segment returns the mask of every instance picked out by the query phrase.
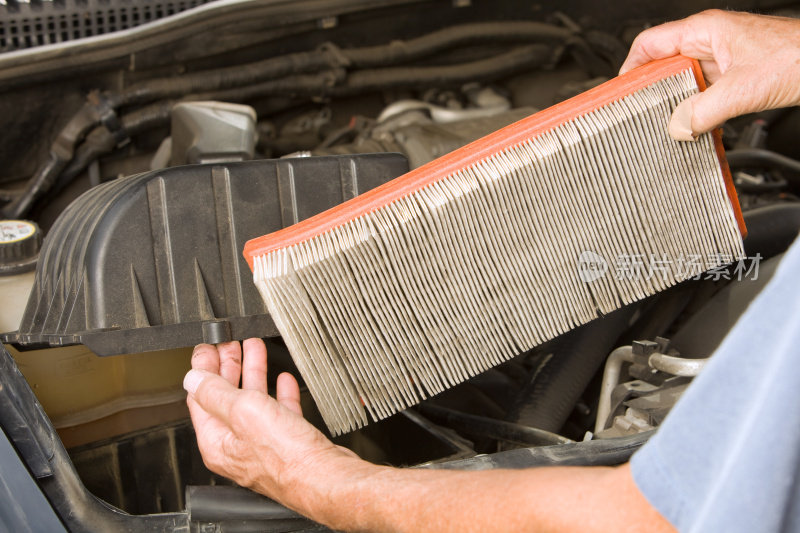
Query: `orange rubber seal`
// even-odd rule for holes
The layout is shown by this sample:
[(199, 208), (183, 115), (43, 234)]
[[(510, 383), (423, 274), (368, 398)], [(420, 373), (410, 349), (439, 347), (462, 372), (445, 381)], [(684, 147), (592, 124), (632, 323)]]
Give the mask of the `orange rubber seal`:
[[(698, 61), (682, 56), (676, 56), (643, 65), (579, 95), (523, 119), (434, 160), (395, 179), (337, 206), (284, 229), (248, 241), (244, 248), (244, 256), (252, 271), (254, 257), (303, 242), (356, 218), (380, 208), (442, 179), (468, 166), (485, 159), (506, 148), (546, 132), (574, 118), (591, 112), (636, 91), (644, 88), (659, 80), (692, 68), (701, 91), (706, 88)], [(746, 230), (728, 165), (724, 155), (720, 132), (714, 131), (713, 138), (725, 181), (727, 193), (731, 200), (741, 234), (746, 236)]]

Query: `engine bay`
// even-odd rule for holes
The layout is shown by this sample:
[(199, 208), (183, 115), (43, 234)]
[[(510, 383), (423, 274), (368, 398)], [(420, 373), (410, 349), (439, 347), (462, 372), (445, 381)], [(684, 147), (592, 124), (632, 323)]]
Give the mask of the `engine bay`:
[[(396, 1), (372, 4), (338, 0), (281, 2), (215, 0), (168, 7), (146, 0), (118, 0), (107, 3), (78, 3), (62, 13), (56, 2), (0, 4), (0, 112), (6, 134), (0, 149), (0, 200), (4, 253), (0, 267), (0, 335), (9, 353), (1, 401), (36, 429), (16, 451), (25, 458), (49, 448), (52, 466), (33, 473), (66, 525), (80, 531), (116, 527), (143, 530), (239, 531), (299, 531), (320, 527), (263, 498), (242, 490), (206, 469), (197, 448), (181, 385), (194, 345), (257, 336), (266, 338), (272, 376), (297, 370), (252, 283), (240, 250), (247, 239), (295, 224), (531, 114), (614, 78), (636, 33), (649, 26), (693, 13), (703, 7), (689, 2), (599, 6), (590, 2), (553, 3)], [(396, 415), (334, 439), (374, 463), (423, 468), (518, 468), (546, 464), (620, 464), (647, 440), (761, 288), (800, 229), (800, 164), (794, 139), (800, 125), (796, 108), (739, 117), (723, 126), (723, 140), (747, 226), (746, 259), (702, 275), (588, 323)], [(793, 5), (778, 1), (736, 7), (793, 15)], [(304, 390), (303, 411), (318, 428), (325, 428), (310, 396)], [(45, 21), (40, 36), (17, 37), (35, 18)], [(73, 12), (94, 23), (94, 33), (74, 30)], [(57, 26), (61, 13), (73, 26)]]

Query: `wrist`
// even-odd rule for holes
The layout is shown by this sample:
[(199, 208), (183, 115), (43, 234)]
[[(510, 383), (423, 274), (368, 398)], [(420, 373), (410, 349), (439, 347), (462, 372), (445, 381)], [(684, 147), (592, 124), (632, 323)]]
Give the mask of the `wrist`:
[(337, 450), (333, 450), (306, 462), (304, 468), (293, 469), (292, 478), (287, 484), (290, 489), (284, 502), (289, 507), (306, 516), (335, 529), (359, 529), (360, 518), (367, 503), (367, 497), (372, 493), (370, 480), (387, 468), (376, 465)]

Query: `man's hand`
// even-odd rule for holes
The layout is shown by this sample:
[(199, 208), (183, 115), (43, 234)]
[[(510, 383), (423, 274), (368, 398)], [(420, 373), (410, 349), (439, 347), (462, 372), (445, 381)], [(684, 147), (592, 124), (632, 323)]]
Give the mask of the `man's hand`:
[(335, 475), (335, 471), (346, 464), (363, 463), (350, 451), (335, 445), (302, 417), (299, 387), (294, 377), (286, 372), (278, 376), (275, 399), (267, 395), (267, 354), (265, 345), (259, 338), (243, 341), (244, 357), (239, 342), (224, 343), (217, 346), (202, 344), (195, 348), (192, 357), (192, 370), (184, 378), (184, 387), (188, 392), (187, 401), (202, 456), (207, 467), (217, 473), (273, 498), (294, 509), (308, 512), (310, 505), (307, 499), (327, 496), (313, 493), (304, 484), (306, 480)]
[(267, 395), (267, 353), (262, 340), (244, 340), (244, 358), (239, 342), (196, 346), (192, 358), (192, 369), (183, 381), (189, 395), (187, 400), (205, 464), (213, 471), (275, 499), (297, 511), (337, 530), (422, 532), (563, 531), (673, 531), (637, 491), (628, 468), (546, 468), (525, 470), (469, 472), (402, 469), (373, 465), (356, 457), (352, 452), (336, 446), (302, 418), (298, 384), (290, 374), (281, 374), (277, 381), (276, 400)]
[(711, 85), (705, 92), (688, 98), (676, 108), (670, 126), (670, 135), (679, 140), (689, 140), (720, 125), (727, 120), (742, 114), (800, 104), (800, 69), (797, 61), (800, 56), (800, 21), (788, 18), (760, 16), (742, 13), (711, 10), (677, 21), (664, 24), (642, 32), (635, 40), (620, 73), (624, 73), (649, 61), (681, 54), (699, 60), (706, 79)]

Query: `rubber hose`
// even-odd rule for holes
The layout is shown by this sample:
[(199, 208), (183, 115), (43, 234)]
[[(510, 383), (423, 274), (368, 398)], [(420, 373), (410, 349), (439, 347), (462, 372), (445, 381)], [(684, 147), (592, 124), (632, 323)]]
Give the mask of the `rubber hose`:
[(498, 42), (530, 41), (534, 40), (547, 43), (564, 42), (574, 36), (571, 30), (550, 24), (526, 21), (516, 22), (494, 22), (460, 25), (433, 32), (423, 36), (405, 41), (395, 41), (387, 45), (341, 50), (342, 55), (348, 60), (348, 64), (355, 67), (370, 67), (411, 61), (443, 50), (461, 45), (470, 45), (485, 41)]
[(227, 102), (241, 102), (267, 96), (277, 95), (308, 96), (320, 96), (329, 94), (333, 86), (345, 79), (346, 73), (342, 68), (333, 70), (324, 71), (313, 74), (301, 74), (268, 81), (253, 85), (225, 90), (192, 95), (188, 100), (206, 100), (210, 99)]
[(557, 341), (551, 357), (547, 357), (532, 374), (530, 380), (519, 394), (517, 401), (510, 411), (507, 420), (523, 425), (558, 433), (568, 418), (580, 397), (613, 348), (618, 338), (627, 329), (629, 320), (636, 309), (636, 305), (629, 305), (582, 326), (564, 335)]
[(571, 442), (569, 439), (548, 431), (509, 422), (462, 412), (439, 406), (428, 402), (424, 402), (415, 407), (421, 414), (435, 422), (443, 425), (468, 436), (475, 436), (530, 446), (536, 446), (560, 444)]
[[(47, 160), (40, 166), (28, 182), (22, 195), (3, 209), (3, 215), (9, 218), (19, 218), (27, 212), (36, 200), (46, 193), (56, 182), (63, 183), (60, 174), (72, 159), (75, 148), (85, 135), (101, 122), (101, 113), (122, 107), (199, 92), (216, 92), (219, 99), (225, 99), (224, 90), (231, 90), (229, 101), (241, 101), (260, 94), (274, 94), (293, 89), (285, 80), (273, 80), (292, 74), (301, 74), (350, 65), (359, 66), (383, 65), (412, 60), (466, 42), (472, 43), (487, 40), (512, 40), (565, 41), (574, 36), (572, 31), (552, 25), (534, 22), (505, 22), (498, 23), (469, 24), (445, 29), (407, 41), (399, 41), (380, 46), (341, 50), (331, 45), (318, 50), (289, 54), (252, 63), (186, 74), (179, 77), (161, 78), (140, 83), (119, 94), (104, 94), (102, 109), (94, 102), (88, 103), (72, 118), (54, 142)], [(356, 79), (355, 86), (346, 88), (344, 92), (357, 92), (368, 89), (369, 84), (386, 76), (392, 84), (401, 81), (388, 74), (379, 73), (372, 79), (367, 75)], [(308, 82), (293, 90), (300, 92), (313, 92), (318, 89), (320, 78), (309, 77), (298, 80)], [(250, 89), (237, 92), (235, 88), (248, 85)], [(465, 81), (463, 77), (455, 77), (452, 82)], [(252, 86), (262, 80), (271, 80), (265, 84)], [(422, 83), (429, 73), (415, 83)], [(323, 90), (328, 82), (323, 80)]]
[[(58, 180), (50, 190), (45, 202), (54, 197), (60, 192), (89, 166), (93, 161), (115, 149), (116, 143), (115, 136), (104, 127), (97, 127), (87, 135), (85, 140), (76, 151), (72, 160), (61, 173)], [(156, 127), (168, 124), (170, 117), (170, 111), (175, 102), (165, 101), (147, 106), (127, 114), (120, 118), (122, 127), (129, 137)]]
[(520, 469), (548, 466), (613, 466), (627, 462), (633, 454), (655, 434), (655, 430), (649, 431), (627, 436), (542, 447), (521, 448), (489, 454), (483, 454), (469, 458), (422, 465), (416, 468), (434, 469), (463, 470)]
[[(356, 94), (387, 87), (403, 87), (426, 84), (455, 84), (473, 80), (500, 77), (521, 67), (541, 64), (551, 59), (552, 49), (546, 45), (530, 45), (517, 48), (490, 58), (456, 65), (421, 67), (400, 67), (359, 71), (349, 75), (342, 69), (306, 75), (295, 75), (250, 86), (194, 95), (192, 99), (212, 99), (231, 102), (241, 102), (264, 96), (293, 94), (310, 95), (337, 94)], [(87, 136), (86, 141), (77, 151), (72, 161), (58, 180), (57, 190), (61, 190), (95, 159), (112, 150), (115, 144), (106, 128), (97, 128)], [(172, 102), (158, 102), (125, 115), (121, 119), (122, 127), (131, 135), (168, 122)]]
[(143, 82), (124, 91), (119, 98), (119, 105), (133, 105), (166, 98), (174, 98), (199, 92), (219, 91), (253, 84), (267, 80), (285, 77), (294, 74), (310, 73), (339, 67), (343, 59), (337, 59), (333, 54), (317, 51), (290, 54), (248, 64), (234, 66), (182, 75), (176, 78), (163, 78)]
[(744, 213), (744, 218), (748, 233), (744, 241), (744, 245), (747, 256), (752, 257), (759, 253), (762, 258), (769, 258), (785, 251), (797, 237), (800, 230), (800, 202), (777, 204), (750, 210)]
[(341, 49), (331, 44), (324, 45), (318, 50), (290, 54), (246, 64), (146, 81), (127, 89), (114, 101), (119, 105), (131, 105), (164, 98), (172, 98), (191, 93), (217, 91), (250, 85), (294, 74), (305, 74), (344, 67), (361, 68), (395, 64), (415, 60), (461, 44), (472, 44), (488, 41), (512, 42), (517, 41), (565, 42), (574, 35), (570, 30), (549, 24), (534, 22), (494, 22), (455, 26), (405, 41), (395, 41), (386, 45), (347, 49)]
[(518, 47), (504, 53), (488, 58), (461, 64), (418, 67), (398, 67), (357, 71), (349, 74), (343, 86), (337, 87), (331, 92), (335, 95), (350, 95), (368, 91), (389, 88), (411, 87), (419, 85), (440, 85), (455, 84), (500, 77), (509, 74), (522, 67), (529, 67), (542, 65), (553, 58), (553, 47), (539, 44)]
[(22, 194), (2, 209), (2, 217), (9, 219), (17, 219), (22, 218), (27, 214), (34, 202), (46, 192), (55, 182), (67, 162), (66, 160), (59, 157), (51, 151), (44, 163), (37, 170), (36, 174), (28, 181), (25, 189)]
[(524, 66), (535, 66), (543, 64), (552, 57), (552, 48), (546, 45), (530, 45), (516, 48), (510, 51), (488, 58), (461, 64), (438, 66), (414, 67), (398, 67), (357, 71), (349, 74), (340, 69), (313, 74), (292, 76), (255, 85), (217, 92), (195, 95), (197, 99), (214, 99), (231, 102), (239, 102), (270, 95), (283, 95), (290, 94), (316, 96), (328, 95), (333, 96), (346, 96), (376, 90), (434, 84), (451, 85), (475, 80), (500, 77)]
[(726, 152), (726, 158), (729, 165), (733, 168), (751, 167), (781, 169), (791, 171), (783, 176), (788, 181), (796, 187), (800, 186), (800, 180), (798, 180), (798, 174), (800, 174), (800, 161), (769, 150), (763, 149), (748, 148), (744, 149), (737, 149)]
[(95, 105), (90, 102), (84, 105), (68, 122), (62, 129), (51, 146), (46, 160), (38, 167), (31, 178), (27, 181), (25, 189), (19, 197), (3, 208), (2, 215), (6, 218), (15, 219), (24, 217), (28, 212), (36, 200), (46, 193), (57, 180), (61, 172), (71, 159), (73, 155), (74, 148), (93, 127), (100, 123), (101, 118)]

